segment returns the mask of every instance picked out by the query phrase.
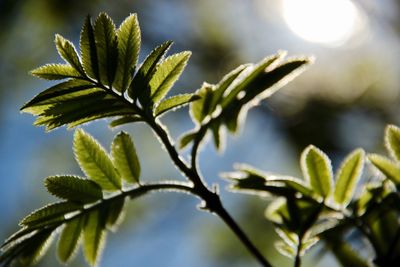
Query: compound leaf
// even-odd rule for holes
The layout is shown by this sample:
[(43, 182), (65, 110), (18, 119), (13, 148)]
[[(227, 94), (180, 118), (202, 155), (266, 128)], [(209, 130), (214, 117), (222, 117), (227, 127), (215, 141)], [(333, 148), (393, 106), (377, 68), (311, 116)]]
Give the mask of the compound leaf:
[(80, 166), (85, 174), (91, 179), (98, 184), (105, 190), (113, 191), (121, 188), (121, 178), (119, 174), (116, 170), (111, 160), (104, 149), (93, 137), (83, 131), (80, 129), (75, 132), (74, 141), (74, 150), (76, 158)]
[(120, 132), (115, 138), (111, 146), (111, 152), (114, 164), (123, 178), (130, 183), (138, 183), (140, 175), (140, 164), (132, 138), (128, 134), (124, 132)]
[(72, 259), (76, 253), (80, 243), (81, 235), (83, 228), (84, 216), (79, 216), (66, 223), (61, 233), (59, 238), (57, 251), (58, 257), (62, 263), (66, 263)]
[(102, 192), (101, 187), (94, 182), (90, 180), (84, 179), (77, 176), (54, 176), (48, 177), (45, 181), (45, 185), (48, 191), (52, 194), (60, 198), (72, 201), (87, 203), (94, 202), (102, 198)]
[(332, 186), (332, 168), (331, 163), (328, 157), (320, 150), (314, 146), (310, 145), (303, 152), (301, 156), (301, 168), (305, 179), (310, 182), (310, 184), (315, 193), (323, 197), (324, 198), (328, 197), (331, 192)]
[(118, 50), (119, 54), (118, 59), (118, 66), (114, 86), (117, 90), (121, 92), (125, 92), (129, 86), (132, 79), (133, 72), (136, 65), (138, 59), (141, 41), (141, 35), (139, 25), (136, 14), (132, 14), (124, 20), (117, 31), (118, 43)]
[(342, 163), (342, 164), (337, 173), (336, 183), (334, 193), (334, 200), (339, 204), (345, 207), (349, 204), (353, 196), (356, 185), (361, 176), (364, 163), (364, 151), (361, 149), (357, 149), (347, 156)]

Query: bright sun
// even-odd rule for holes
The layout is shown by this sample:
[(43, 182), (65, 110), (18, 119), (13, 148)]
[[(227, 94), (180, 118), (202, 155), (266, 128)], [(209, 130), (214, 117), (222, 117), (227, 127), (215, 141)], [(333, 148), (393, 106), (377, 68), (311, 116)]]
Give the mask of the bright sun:
[(282, 0), (283, 14), (285, 20), (291, 30), (304, 39), (312, 42), (316, 42), (334, 46), (340, 45), (346, 42), (352, 34), (357, 26), (358, 14), (356, 6), (349, 0)]

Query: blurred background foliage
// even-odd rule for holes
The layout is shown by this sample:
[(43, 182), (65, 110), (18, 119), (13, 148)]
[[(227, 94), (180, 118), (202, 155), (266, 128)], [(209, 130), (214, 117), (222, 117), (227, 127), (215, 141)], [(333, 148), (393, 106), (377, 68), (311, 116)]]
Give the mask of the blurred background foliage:
[[(182, 79), (175, 87), (174, 92), (195, 91), (203, 81), (216, 82), (229, 70), (241, 63), (254, 62), (281, 49), (288, 50), (290, 55), (314, 55), (317, 61), (309, 70), (260, 106), (251, 111), (245, 126), (239, 136), (228, 138), (226, 151), (222, 154), (216, 153), (211, 145), (206, 145), (201, 152), (200, 163), (207, 182), (220, 184), (222, 197), (228, 209), (276, 266), (290, 266), (290, 261), (277, 254), (272, 245), (276, 236), (271, 226), (263, 217), (266, 200), (230, 193), (223, 190), (227, 184), (217, 176), (222, 171), (230, 171), (234, 162), (245, 162), (262, 169), (296, 176), (300, 174), (297, 162), (300, 151), (308, 144), (314, 144), (326, 152), (337, 164), (343, 156), (355, 147), (364, 147), (367, 151), (382, 152), (383, 126), (388, 123), (400, 124), (399, 107), (400, 62), (399, 58), (400, 16), (400, 0), (362, 0), (354, 1), (360, 16), (359, 27), (346, 42), (335, 46), (306, 41), (291, 31), (285, 22), (280, 0), (202, 0), (139, 1), (127, 0), (104, 1), (58, 0), (0, 0), (0, 7), (0, 121), (1, 125), (0, 138), (0, 240), (17, 230), (17, 221), (30, 211), (54, 200), (46, 193), (42, 183), (44, 177), (58, 173), (81, 174), (73, 159), (71, 145), (73, 132), (62, 129), (46, 134), (43, 129), (32, 127), (33, 117), (19, 112), (18, 107), (50, 84), (28, 76), (28, 71), (45, 63), (59, 61), (53, 42), (54, 34), (59, 33), (77, 44), (84, 17), (88, 14), (94, 16), (105, 10), (118, 24), (130, 13), (137, 13), (143, 34), (141, 59), (155, 46), (168, 39), (174, 41), (173, 51), (190, 50), (194, 53)], [(257, 266), (237, 240), (218, 219), (194, 208), (198, 201), (186, 195), (161, 193), (141, 199), (130, 204), (127, 220), (116, 234), (110, 235), (102, 261), (102, 266)], [(145, 175), (147, 181), (180, 177), (149, 130), (141, 124), (123, 127), (135, 138)], [(192, 127), (187, 111), (183, 110), (162, 118), (175, 138)], [(320, 245), (308, 255), (304, 266), (338, 266), (335, 259)], [(85, 127), (106, 146), (117, 130), (110, 131), (105, 123), (97, 122)], [(58, 266), (55, 254), (50, 252), (38, 266)], [(70, 266), (85, 266), (81, 258), (73, 262)]]

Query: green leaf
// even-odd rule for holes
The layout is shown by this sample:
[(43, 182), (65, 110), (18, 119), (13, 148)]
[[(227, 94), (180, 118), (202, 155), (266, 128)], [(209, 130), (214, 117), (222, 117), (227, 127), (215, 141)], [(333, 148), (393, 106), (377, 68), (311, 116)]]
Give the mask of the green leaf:
[(211, 101), (209, 111), (212, 113), (220, 102), (223, 96), (223, 95), (233, 83), (236, 79), (240, 79), (239, 75), (243, 73), (251, 64), (243, 64), (245, 65), (241, 65), (224, 76), (221, 80), (215, 87)]
[(275, 227), (275, 231), (284, 242), (291, 247), (296, 248), (298, 244), (298, 238), (297, 234), (294, 233), (287, 230), (287, 229), (279, 227)]
[(76, 158), (81, 168), (86, 175), (91, 179), (98, 184), (105, 190), (113, 191), (121, 188), (121, 178), (118, 173), (115, 169), (113, 164), (111, 160), (104, 149), (94, 138), (80, 129), (75, 132), (74, 141), (74, 150)]
[(85, 76), (85, 74), (81, 63), (78, 55), (74, 46), (71, 42), (60, 35), (56, 33), (55, 40), (56, 47), (58, 51), (58, 52), (63, 59), (68, 63), (77, 71), (83, 76)]
[(66, 124), (70, 128), (89, 121), (106, 117), (118, 116), (131, 114), (135, 114), (135, 111), (126, 106), (123, 102), (118, 101), (114, 96), (107, 94), (105, 91), (92, 89), (87, 91), (82, 91), (76, 94), (76, 97), (68, 99), (49, 105), (29, 107), (28, 112), (37, 113), (40, 117), (35, 121), (35, 125), (44, 125), (48, 131)]
[(201, 98), (200, 97), (194, 94), (179, 94), (181, 95), (176, 95), (162, 101), (158, 104), (154, 111), (155, 117), (159, 116), (166, 112), (170, 111), (172, 109), (176, 109), (185, 105), (189, 104), (189, 103), (197, 100)]
[(223, 174), (223, 177), (234, 181), (235, 183), (232, 187), (232, 189), (260, 195), (265, 195), (262, 193), (270, 193), (279, 196), (295, 196), (297, 192), (306, 196), (313, 197), (312, 190), (304, 182), (299, 179), (287, 176), (278, 176), (266, 174), (252, 167), (245, 164), (238, 164), (234, 167), (239, 171), (230, 173)]
[(52, 239), (52, 233), (56, 228), (48, 228), (36, 231), (29, 235), (23, 237), (8, 245), (7, 247), (3, 246), (2, 248), (2, 252), (0, 256), (0, 262), (1, 266), (9, 266), (15, 263), (19, 266), (28, 266), (36, 263), (45, 252), (51, 243)]
[(124, 124), (138, 122), (142, 122), (143, 120), (144, 119), (139, 116), (135, 115), (128, 115), (121, 117), (112, 121), (109, 125), (113, 128)]
[(224, 134), (225, 132), (223, 128), (222, 130), (219, 123), (212, 123), (210, 126), (212, 133), (214, 143), (217, 149), (217, 150), (222, 151), (224, 150)]
[(60, 80), (68, 78), (77, 78), (81, 77), (81, 74), (71, 66), (66, 64), (48, 64), (43, 66), (42, 66), (31, 71), (31, 74), (37, 77), (48, 80)]
[(290, 258), (294, 258), (296, 255), (296, 250), (294, 248), (282, 241), (276, 241), (274, 244), (276, 249), (277, 249), (279, 253)]
[(300, 179), (288, 176), (279, 176), (269, 175), (265, 177), (266, 180), (265, 185), (269, 187), (282, 187), (291, 189), (296, 192), (306, 196), (312, 197), (313, 196), (313, 192), (308, 186), (308, 185), (301, 180)]
[(87, 16), (84, 23), (80, 36), (80, 47), (82, 59), (82, 64), (86, 74), (90, 77), (94, 79), (99, 80), (99, 65), (97, 55), (97, 51), (94, 31), (92, 25), (90, 16)]
[(325, 198), (326, 198), (330, 195), (332, 187), (332, 170), (331, 163), (328, 157), (320, 150), (310, 144), (303, 152), (301, 156), (301, 166), (304, 177), (310, 184), (315, 193)]
[(94, 202), (102, 198), (102, 192), (100, 187), (95, 182), (75, 176), (54, 176), (48, 177), (45, 181), (45, 185), (48, 191), (52, 194), (56, 196), (67, 200), (79, 202), (86, 203)]
[(105, 244), (106, 234), (104, 217), (102, 213), (97, 209), (92, 211), (87, 215), (84, 228), (83, 237), (83, 247), (84, 255), (86, 260), (91, 266), (95, 266), (99, 259)]
[(361, 149), (357, 149), (347, 156), (345, 160), (342, 163), (337, 173), (336, 183), (334, 193), (334, 199), (336, 203), (345, 207), (349, 204), (353, 196), (357, 183), (361, 176), (364, 164), (364, 151)]
[(132, 183), (139, 183), (140, 173), (140, 163), (136, 153), (136, 150), (133, 142), (131, 138), (128, 134), (124, 132), (120, 132), (115, 138), (111, 146), (111, 152), (114, 164), (121, 175), (127, 182)]
[(312, 59), (306, 58), (294, 58), (296, 59), (291, 59), (270, 70), (269, 71), (270, 66), (265, 72), (262, 72), (253, 80), (249, 83), (245, 89), (246, 93), (240, 101), (243, 104), (249, 103), (253, 105), (266, 98), (270, 96), (289, 82), (305, 70), (305, 67), (311, 63), (312, 63)]
[(141, 40), (141, 35), (139, 25), (136, 14), (132, 14), (126, 18), (120, 26), (117, 32), (119, 57), (118, 66), (114, 86), (119, 92), (125, 92), (129, 86), (131, 82), (133, 74), (138, 58), (140, 48)]
[(290, 217), (286, 202), (286, 198), (280, 197), (275, 199), (270, 203), (265, 211), (265, 217), (272, 222), (278, 224), (282, 224), (287, 220), (290, 218)]
[(24, 218), (20, 223), (21, 227), (22, 226), (34, 227), (35, 225), (39, 225), (43, 223), (58, 221), (64, 221), (64, 215), (81, 209), (83, 206), (79, 204), (71, 202), (59, 202), (57, 203), (50, 204), (33, 212)]
[(75, 255), (79, 246), (81, 235), (83, 228), (84, 216), (79, 216), (66, 223), (60, 235), (58, 243), (58, 247), (57, 251), (58, 257), (62, 263), (66, 263), (72, 259)]
[(190, 114), (194, 122), (198, 125), (200, 125), (207, 116), (212, 112), (211, 108), (211, 104), (213, 96), (213, 91), (214, 85), (209, 84), (204, 82), (201, 88), (197, 90), (195, 94), (199, 96), (200, 98), (199, 100), (192, 103), (191, 102), (190, 109)]
[(246, 74), (239, 82), (235, 84), (235, 86), (230, 89), (229, 94), (226, 95), (222, 101), (221, 104), (223, 108), (227, 106), (230, 103), (237, 97), (239, 93), (251, 85), (260, 75), (266, 71), (266, 68), (277, 62), (284, 57), (286, 53), (282, 52), (264, 59), (255, 65), (246, 69)]
[(151, 78), (156, 70), (158, 64), (162, 59), (165, 54), (172, 44), (172, 41), (167, 41), (154, 49), (147, 57), (142, 64), (135, 76), (130, 87), (129, 86), (128, 92), (129, 96), (133, 99), (139, 98), (139, 99), (144, 106), (150, 99), (151, 92), (150, 91), (149, 82)]
[(72, 99), (78, 97), (96, 92), (101, 92), (102, 90), (97, 88), (91, 83), (86, 81), (73, 79), (58, 84), (49, 88), (35, 96), (32, 100), (25, 104), (21, 109), (22, 111), (26, 112), (30, 112), (36, 115), (39, 115), (43, 113), (43, 109), (41, 112), (36, 112), (37, 110), (33, 109), (32, 111), (32, 107), (41, 106), (45, 106), (44, 111), (51, 104), (56, 104), (60, 102)]
[(198, 133), (196, 132), (190, 132), (186, 133), (179, 138), (179, 149), (183, 149), (184, 148), (191, 142), (195, 139)]
[(118, 61), (118, 44), (115, 26), (111, 18), (105, 13), (100, 13), (100, 14), (95, 21), (94, 26), (94, 30), (98, 63), (99, 69), (99, 77), (101, 83), (107, 85), (111, 88), (115, 77)]
[(306, 252), (312, 248), (313, 246), (317, 244), (320, 239), (317, 237), (311, 237), (304, 241), (303, 241), (300, 252), (300, 256), (304, 256)]
[(29, 266), (33, 265), (38, 262), (43, 255), (44, 255), (51, 244), (53, 239), (52, 233), (53, 229), (52, 229), (42, 231), (30, 238), (29, 242), (24, 247), (22, 251), (18, 256), (19, 263), (23, 266)]
[(107, 207), (107, 215), (106, 224), (108, 229), (115, 232), (122, 221), (124, 217), (125, 213), (125, 210), (126, 198), (120, 198), (113, 201), (111, 201)]
[(191, 53), (192, 52), (186, 51), (171, 56), (165, 59), (157, 68), (154, 74), (151, 78), (149, 83), (151, 91), (151, 97), (152, 103), (157, 103), (165, 97), (174, 84), (179, 78), (185, 67), (190, 57)]
[(392, 158), (397, 161), (400, 161), (400, 130), (397, 126), (393, 125), (388, 125), (385, 130), (385, 145)]
[[(335, 257), (342, 266), (361, 267), (368, 267), (371, 265), (363, 260), (366, 260), (360, 255), (359, 251), (355, 251), (350, 244), (346, 241), (340, 240), (340, 239), (336, 237), (332, 238), (329, 237), (325, 239), (328, 244), (328, 246)], [(336, 240), (333, 239), (338, 239)]]
[(400, 185), (400, 165), (397, 163), (383, 156), (376, 154), (370, 154), (369, 153), (368, 158), (375, 167), (381, 172), (389, 179), (397, 185), (397, 186)]

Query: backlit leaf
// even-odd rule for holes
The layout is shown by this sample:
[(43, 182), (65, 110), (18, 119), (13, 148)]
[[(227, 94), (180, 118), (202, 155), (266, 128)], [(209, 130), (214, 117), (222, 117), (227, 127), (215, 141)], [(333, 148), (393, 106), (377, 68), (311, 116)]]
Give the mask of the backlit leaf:
[(118, 226), (122, 221), (124, 217), (125, 213), (125, 210), (126, 198), (120, 198), (115, 200), (114, 200), (109, 203), (106, 209), (107, 209), (106, 213), (107, 215), (106, 224), (108, 229), (112, 231), (116, 231)]
[(163, 58), (165, 54), (172, 44), (172, 41), (167, 41), (154, 49), (147, 57), (142, 64), (135, 76), (130, 87), (129, 86), (128, 92), (129, 96), (133, 99), (139, 98), (139, 99), (143, 105), (149, 102), (151, 94), (149, 83), (150, 80), (156, 70), (157, 66)]
[(221, 103), (222, 107), (225, 107), (238, 96), (238, 94), (246, 88), (252, 85), (259, 75), (265, 72), (266, 68), (270, 66), (284, 57), (286, 53), (278, 53), (277, 55), (271, 56), (264, 59), (255, 65), (246, 69), (244, 77), (233, 86), (231, 88), (227, 95), (224, 98)]
[(310, 184), (315, 193), (316, 193), (324, 198), (326, 198), (330, 195), (332, 187), (332, 168), (331, 163), (328, 157), (320, 150), (310, 144), (303, 152), (301, 156), (301, 168), (305, 179), (310, 182)]
[(57, 35), (56, 33), (55, 42), (58, 52), (63, 59), (68, 63), (77, 71), (83, 76), (85, 76), (85, 74), (83, 68), (76, 50), (74, 46), (70, 41), (65, 39), (65, 38), (58, 34)]
[(367, 156), (369, 157), (368, 158), (375, 167), (380, 171), (389, 179), (395, 183), (396, 185), (400, 185), (400, 165), (397, 163), (383, 156), (376, 154), (371, 154)]
[(385, 145), (390, 154), (394, 160), (399, 161), (400, 161), (400, 130), (397, 126), (393, 125), (389, 125), (386, 127), (385, 134)]
[(42, 223), (51, 222), (55, 220), (60, 221), (64, 220), (64, 215), (78, 210), (82, 208), (82, 205), (76, 203), (70, 202), (59, 202), (57, 203), (50, 204), (33, 212), (24, 218), (20, 223), (20, 225), (29, 226), (34, 226)]
[(51, 244), (53, 239), (52, 229), (48, 229), (40, 232), (28, 240), (28, 244), (24, 247), (22, 251), (18, 256), (18, 260), (21, 266), (30, 266), (36, 263), (44, 255)]
[(119, 54), (118, 59), (118, 66), (114, 86), (117, 90), (124, 93), (129, 86), (132, 78), (134, 69), (137, 62), (138, 57), (140, 48), (141, 40), (141, 35), (139, 25), (136, 14), (132, 14), (124, 20), (120, 26), (117, 32), (118, 40), (118, 50)]
[(179, 139), (179, 149), (181, 149), (185, 148), (188, 144), (194, 140), (197, 135), (197, 132), (189, 132), (187, 133), (186, 133), (182, 136)]
[(216, 123), (214, 123), (210, 125), (210, 126), (215, 146), (219, 151), (223, 151), (224, 147), (224, 133), (226, 132), (222, 131), (225, 129), (221, 129), (220, 124)]
[(296, 254), (296, 250), (295, 249), (284, 242), (282, 241), (276, 241), (274, 244), (276, 249), (277, 249), (279, 253), (290, 258), (294, 258)]
[(66, 64), (48, 64), (43, 66), (42, 66), (31, 71), (31, 74), (37, 77), (48, 80), (60, 80), (68, 78), (77, 78), (81, 77), (81, 74), (71, 66)]
[(196, 96), (197, 94), (200, 98), (199, 100), (192, 103), (191, 102), (190, 109), (190, 113), (192, 118), (196, 123), (197, 124), (201, 124), (201, 123), (211, 112), (211, 103), (213, 95), (213, 85), (207, 83), (203, 83), (202, 87), (196, 91)]
[(116, 31), (115, 26), (112, 20), (108, 15), (104, 13), (100, 13), (100, 14), (95, 21), (94, 26), (94, 30), (99, 71), (100, 82), (107, 85), (111, 88), (115, 77), (118, 61), (118, 45)]
[(303, 241), (300, 252), (300, 256), (304, 256), (305, 253), (315, 245), (318, 243), (319, 239), (318, 237), (313, 237), (308, 239), (304, 241)]
[(58, 84), (49, 88), (35, 96), (32, 100), (25, 104), (20, 110), (27, 112), (31, 112), (36, 115), (38, 115), (41, 113), (32, 112), (30, 108), (37, 106), (55, 104), (66, 100), (75, 98), (78, 96), (87, 95), (85, 94), (96, 92), (100, 92), (101, 89), (94, 88), (95, 86), (91, 83), (86, 81), (73, 79)]
[(156, 117), (161, 115), (166, 112), (172, 109), (175, 109), (181, 107), (199, 99), (200, 97), (194, 94), (179, 94), (181, 95), (176, 95), (166, 99), (160, 102), (155, 109), (154, 113)]
[(111, 146), (111, 151), (114, 164), (123, 178), (130, 183), (138, 183), (140, 176), (140, 163), (136, 153), (136, 150), (133, 142), (131, 138), (128, 134), (124, 132), (120, 132), (115, 138)]
[(157, 103), (165, 97), (174, 84), (179, 78), (184, 69), (191, 54), (191, 52), (186, 51), (171, 56), (165, 59), (157, 68), (154, 74), (151, 78), (149, 83), (151, 91), (151, 99), (153, 103)]
[(247, 103), (256, 104), (260, 101), (270, 96), (283, 86), (292, 80), (302, 72), (304, 71), (306, 66), (312, 63), (312, 59), (306, 58), (296, 58), (294, 59), (290, 59), (276, 67), (271, 70), (267, 69), (265, 72), (261, 72), (258, 77), (253, 80), (250, 84), (248, 84), (245, 90), (246, 93), (242, 99), (239, 101), (244, 104)]
[(75, 176), (54, 176), (48, 177), (45, 181), (45, 185), (49, 192), (57, 197), (72, 201), (87, 203), (94, 202), (102, 198), (102, 192), (100, 187), (95, 182)]
[(361, 176), (363, 168), (364, 162), (364, 153), (362, 149), (357, 149), (347, 156), (342, 163), (342, 164), (337, 173), (336, 183), (334, 193), (334, 199), (337, 203), (346, 207), (352, 199), (357, 183)]
[(124, 124), (138, 122), (142, 122), (143, 120), (144, 119), (139, 116), (135, 115), (125, 115), (127, 116), (123, 116), (110, 122), (110, 127), (116, 127)]
[(80, 47), (82, 59), (82, 64), (85, 71), (88, 76), (94, 79), (99, 80), (99, 67), (97, 55), (97, 51), (94, 31), (92, 25), (90, 16), (87, 16), (84, 23), (80, 36)]
[(105, 224), (105, 220), (104, 216), (101, 211), (97, 209), (92, 211), (87, 215), (84, 228), (83, 237), (83, 247), (84, 255), (86, 260), (91, 266), (95, 266), (98, 261), (100, 257), (105, 244), (106, 235)]
[(57, 251), (58, 257), (62, 263), (66, 263), (72, 259), (76, 253), (77, 249), (78, 249), (81, 237), (81, 234), (83, 230), (83, 226), (84, 218), (83, 216), (79, 216), (66, 223), (61, 233), (59, 238)]
[(74, 141), (74, 150), (76, 158), (80, 166), (86, 175), (95, 182), (101, 186), (104, 190), (108, 190), (112, 191), (117, 190), (121, 188), (121, 178), (118, 173), (115, 169), (113, 164), (106, 152), (96, 140), (91, 136), (80, 129), (75, 132)]

